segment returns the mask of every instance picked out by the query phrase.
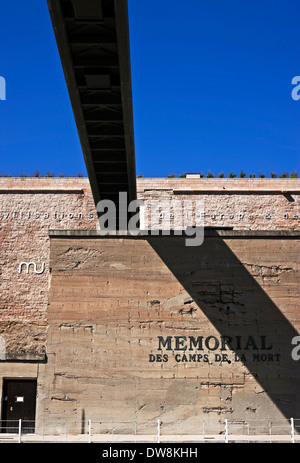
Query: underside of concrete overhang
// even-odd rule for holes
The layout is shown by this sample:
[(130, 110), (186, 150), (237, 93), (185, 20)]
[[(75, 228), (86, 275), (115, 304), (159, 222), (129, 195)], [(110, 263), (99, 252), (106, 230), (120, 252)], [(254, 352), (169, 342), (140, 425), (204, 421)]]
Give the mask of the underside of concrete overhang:
[(101, 200), (113, 200), (118, 210), (119, 206), (119, 192), (128, 192), (128, 203), (136, 198), (136, 179), (132, 99), (130, 56), (127, 0), (47, 0), (54, 31), (76, 124), (95, 203), (96, 204)]

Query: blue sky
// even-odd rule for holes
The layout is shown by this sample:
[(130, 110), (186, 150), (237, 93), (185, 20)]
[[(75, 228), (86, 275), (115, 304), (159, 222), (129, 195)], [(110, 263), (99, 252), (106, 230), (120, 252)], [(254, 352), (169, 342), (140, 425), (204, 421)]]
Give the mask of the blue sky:
[[(160, 177), (187, 172), (239, 173), (241, 169), (247, 173), (265, 174), (297, 171), (300, 175), (300, 102), (292, 99), (292, 78), (300, 73), (300, 2), (296, 0), (185, 0), (128, 0), (130, 29), (134, 120), (137, 173), (148, 177)], [(56, 174), (75, 175), (79, 172), (86, 173), (75, 124), (47, 7), (46, 0), (15, 0), (0, 3), (1, 29), (0, 76), (5, 77), (7, 88), (6, 101), (0, 101), (0, 174), (14, 175), (52, 172)]]

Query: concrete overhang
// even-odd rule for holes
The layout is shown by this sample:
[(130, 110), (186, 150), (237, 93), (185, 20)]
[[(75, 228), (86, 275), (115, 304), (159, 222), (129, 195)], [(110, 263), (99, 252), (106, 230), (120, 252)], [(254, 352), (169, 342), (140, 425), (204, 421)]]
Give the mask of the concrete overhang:
[(128, 203), (136, 198), (136, 179), (130, 59), (128, 16), (127, 0), (47, 0), (53, 27), (75, 120), (95, 204), (104, 199), (114, 201), (118, 210), (119, 192), (128, 192)]
[[(49, 229), (49, 235), (50, 238), (111, 238), (131, 238), (133, 239), (148, 238), (154, 239), (164, 237), (167, 239), (172, 238), (189, 237), (190, 235), (186, 234), (185, 230), (181, 230), (181, 235), (172, 230), (171, 229), (168, 236), (163, 230), (142, 230), (137, 234), (133, 235), (128, 231), (115, 231), (113, 234), (101, 235), (95, 230), (53, 230)], [(230, 227), (215, 228), (209, 227), (204, 227), (204, 236), (208, 237), (235, 238), (249, 238), (253, 239), (257, 238), (272, 239), (279, 239), (283, 238), (288, 239), (299, 239), (300, 235), (300, 230), (234, 230)]]

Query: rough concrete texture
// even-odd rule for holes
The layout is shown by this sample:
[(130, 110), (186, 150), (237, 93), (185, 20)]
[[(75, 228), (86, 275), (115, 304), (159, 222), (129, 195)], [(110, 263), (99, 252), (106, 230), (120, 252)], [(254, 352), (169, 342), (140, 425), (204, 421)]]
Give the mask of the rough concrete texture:
[[(236, 419), (296, 415), (297, 381), (296, 362), (290, 363), (291, 338), (298, 330), (299, 291), (297, 238), (228, 239), (223, 242), (210, 237), (199, 249), (174, 246), (175, 238), (121, 239), (54, 240), (53, 275), (49, 315), (48, 310), (48, 294), (51, 281), (49, 230), (96, 230), (95, 209), (88, 179), (46, 178), (0, 178), (0, 310), (0, 343), (1, 377), (15, 377), (38, 378), (37, 418), (48, 417), (51, 423), (65, 416), (84, 421), (84, 417), (108, 419), (115, 415), (144, 420), (160, 417), (166, 419), (215, 416), (217, 420), (227, 416)], [(138, 197), (148, 201), (204, 199), (205, 225), (231, 227), (236, 230), (299, 230), (299, 200), (300, 180), (294, 179), (137, 179)], [(206, 355), (207, 348), (190, 350), (190, 338), (215, 336), (221, 344), (220, 336), (235, 336), (236, 355), (245, 353), (238, 345), (249, 333), (254, 336), (247, 350), (265, 344), (256, 354), (269, 356), (254, 361), (252, 356), (243, 364), (218, 347), (207, 362), (195, 355)], [(168, 345), (167, 337), (172, 336), (172, 349), (165, 351), (158, 350), (158, 335)], [(171, 228), (181, 228), (179, 222), (181, 210), (180, 206), (171, 221)], [(160, 209), (153, 223), (155, 228), (165, 228)], [(48, 353), (47, 364), (39, 364), (37, 354)], [(214, 354), (225, 354), (231, 362), (215, 360)], [(27, 363), (21, 360), (35, 355), (38, 363)], [(186, 345), (188, 357), (181, 349)], [(19, 358), (18, 362), (10, 363), (12, 358)], [(273, 347), (267, 350), (269, 339)]]
[[(47, 300), (50, 281), (49, 266), (49, 229), (80, 230), (96, 228), (95, 209), (88, 179), (76, 178), (27, 178), (0, 178), (0, 288), (1, 294), (0, 307), (1, 311), (0, 328), (1, 351), (12, 353), (36, 353), (45, 352), (45, 338), (47, 326)], [(153, 219), (152, 228), (165, 228), (167, 216), (166, 201), (177, 201), (175, 208), (170, 210), (174, 217), (169, 222), (171, 228), (181, 228), (182, 209), (180, 205), (187, 201), (204, 200), (205, 214), (204, 225), (231, 227), (235, 229), (276, 229), (295, 230), (299, 229), (299, 201), (300, 179), (137, 179), (138, 198), (143, 199), (148, 206), (151, 200), (164, 203)], [(20, 267), (21, 262), (34, 262), (37, 266), (30, 265), (28, 272), (25, 264)], [(185, 225), (193, 224), (194, 217), (191, 213)], [(166, 214), (162, 220), (160, 213)]]
[[(0, 284), (1, 297), (0, 304), (1, 315), (0, 322), (0, 335), (5, 343), (5, 351), (11, 353), (37, 353), (46, 351), (47, 308), (48, 292), (50, 280), (49, 267), (49, 229), (80, 229), (95, 228), (95, 219), (94, 206), (88, 180), (81, 179), (25, 179), (0, 179)], [(24, 264), (20, 266), (22, 262), (34, 262), (36, 266)]]
[[(154, 215), (148, 213), (146, 217), (152, 228), (164, 228), (169, 218), (172, 228), (182, 228), (183, 216), (186, 220), (186, 225), (204, 224), (205, 226), (222, 227), (232, 227), (236, 229), (262, 230), (267, 229), (299, 229), (300, 213), (300, 179), (198, 179), (178, 179), (143, 179), (139, 178), (137, 182), (138, 197), (144, 200), (149, 209), (152, 202), (159, 201), (160, 206), (164, 199), (166, 203), (160, 207)], [(199, 200), (203, 201), (203, 219), (200, 223), (196, 213), (197, 208), (196, 204)], [(182, 213), (185, 201), (187, 205), (186, 209), (192, 211), (187, 215)], [(168, 212), (167, 203), (172, 204)], [(198, 205), (198, 212), (201, 213), (202, 209)]]
[(230, 238), (230, 233), (227, 237), (206, 237), (203, 245), (197, 248), (185, 247), (183, 237), (117, 238), (51, 238), (51, 284), (49, 296), (47, 344), (48, 362), (40, 379), (40, 419), (50, 423), (60, 419), (74, 419), (80, 423), (82, 415), (94, 420), (139, 421), (147, 428), (147, 422), (153, 423), (158, 418), (169, 423), (168, 432), (178, 432), (177, 420), (184, 420), (193, 427), (193, 420), (208, 419), (215, 430), (225, 418), (242, 421), (265, 419), (273, 420), (300, 416), (299, 403), (299, 366), (291, 357), (291, 340), (299, 332), (299, 240), (279, 237)]

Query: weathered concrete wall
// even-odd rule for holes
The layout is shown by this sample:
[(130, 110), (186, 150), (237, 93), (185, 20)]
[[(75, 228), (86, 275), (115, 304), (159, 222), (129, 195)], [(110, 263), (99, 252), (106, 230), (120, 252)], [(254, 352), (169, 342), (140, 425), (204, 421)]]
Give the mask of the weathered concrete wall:
[[(182, 213), (184, 201), (195, 202), (202, 199), (204, 207), (204, 218), (203, 222), (204, 226), (223, 227), (232, 227), (236, 229), (262, 230), (267, 229), (271, 230), (282, 229), (299, 229), (300, 217), (300, 179), (238, 179), (217, 179), (177, 178), (173, 179), (139, 178), (137, 182), (138, 197), (144, 200), (149, 208), (152, 200), (161, 202), (164, 200), (169, 203), (176, 201), (168, 214), (166, 204), (152, 217), (148, 214), (148, 222), (153, 222), (153, 228), (164, 228), (168, 218), (172, 214), (170, 221), (172, 228), (181, 228), (183, 214)], [(193, 226), (198, 219), (190, 212), (187, 223)]]
[[(1, 350), (10, 353), (36, 353), (45, 351), (45, 335), (47, 327), (47, 302), (49, 283), (49, 229), (96, 229), (95, 209), (88, 179), (74, 178), (0, 178), (0, 271), (1, 275), (0, 284), (1, 297), (0, 302), (0, 332)], [(150, 200), (178, 200), (180, 205), (184, 200), (204, 199), (206, 226), (230, 226), (236, 229), (299, 229), (299, 201), (300, 179), (138, 179), (138, 197), (145, 200), (148, 206)], [(180, 207), (174, 212), (174, 219), (170, 221), (171, 228), (182, 228), (179, 223), (182, 216)], [(159, 219), (159, 212), (152, 223), (154, 228), (164, 228), (164, 220)], [(35, 262), (37, 274), (32, 264), (28, 269), (22, 262)]]
[[(215, 244), (209, 252), (207, 246), (191, 249), (174, 246), (175, 237), (119, 240), (89, 238), (86, 242), (70, 240), (70, 247), (62, 250), (61, 270), (57, 270), (60, 256), (55, 254), (54, 276), (49, 317), (47, 312), (48, 294), (51, 279), (49, 229), (68, 230), (96, 230), (95, 209), (88, 179), (47, 178), (0, 178), (0, 354), (1, 366), (0, 377), (38, 377), (37, 417), (59, 418), (66, 416), (75, 419), (84, 416), (108, 418), (124, 409), (123, 417), (143, 419), (161, 416), (165, 418), (214, 415), (246, 418), (285, 415), (292, 409), (294, 417), (297, 410), (293, 405), (298, 392), (286, 386), (285, 378), (296, 377), (287, 384), (298, 381), (293, 364), (277, 361), (278, 343), (273, 340), (274, 349), (259, 352), (273, 355), (268, 368), (265, 360), (244, 365), (240, 362), (227, 363), (190, 357), (181, 361), (182, 352), (174, 350), (175, 336), (199, 336), (217, 336), (233, 334), (238, 345), (240, 336), (247, 336), (249, 326), (260, 343), (280, 334), (280, 352), (285, 344), (289, 361), (291, 348), (289, 339), (298, 329), (298, 278), (294, 269), (297, 263), (297, 239), (224, 240), (226, 247), (214, 238), (208, 238)], [(299, 179), (138, 179), (138, 197), (146, 200), (178, 200), (205, 198), (205, 226), (229, 226), (237, 230), (299, 230)], [(169, 360), (160, 363), (158, 337), (172, 337), (172, 350), (163, 353)], [(236, 286), (241, 274), (252, 275), (251, 284), (257, 280), (258, 287)], [(261, 366), (260, 372), (266, 373), (264, 382), (255, 381), (253, 371)], [(48, 364), (39, 364), (38, 354), (48, 352)], [(181, 210), (176, 210), (171, 227), (177, 228)], [(153, 227), (164, 228), (164, 224), (158, 215)], [(188, 354), (205, 355), (206, 351), (190, 350), (187, 343)], [(227, 255), (227, 259), (217, 261), (218, 253)], [(36, 359), (36, 364), (21, 361), (26, 358)], [(20, 363), (8, 362), (17, 354)], [(272, 304), (280, 310), (264, 309)], [(35, 262), (29, 268), (21, 262)], [(180, 349), (183, 338), (176, 338)], [(223, 354), (218, 347), (212, 354)], [(211, 316), (220, 316), (221, 324)], [(258, 315), (265, 314), (258, 325)], [(58, 284), (58, 276), (66, 280)], [(242, 264), (233, 259), (234, 253)]]
[[(39, 178), (35, 179), (27, 178), (17, 179), (1, 178), (0, 183), (0, 301), (0, 335), (4, 345), (4, 351), (10, 353), (40, 353), (46, 351), (47, 309), (49, 282), (49, 229), (84, 229), (95, 228), (95, 210), (88, 180), (84, 179), (45, 179)], [(23, 262), (28, 263), (32, 262), (36, 264), (36, 273), (33, 265), (19, 265)]]
[(176, 424), (176, 420), (208, 419), (217, 427), (220, 420), (226, 418), (237, 420), (279, 419), (283, 417), (300, 416), (299, 401), (299, 366), (291, 357), (291, 341), (300, 329), (299, 308), (299, 243), (298, 237), (262, 236), (231, 236), (229, 232), (223, 232), (223, 236), (206, 236), (203, 245), (196, 248), (185, 247), (183, 237), (118, 238), (72, 237), (51, 238), (51, 285), (49, 295), (47, 345), (48, 362), (40, 378), (39, 401), (39, 419), (47, 419), (49, 423), (62, 419), (80, 420), (82, 416), (96, 420), (137, 420), (147, 426), (147, 420), (161, 419)]

